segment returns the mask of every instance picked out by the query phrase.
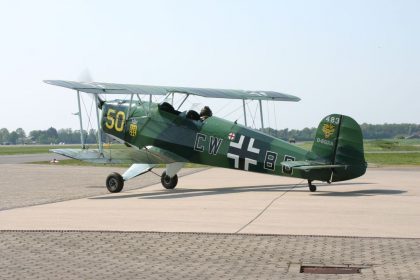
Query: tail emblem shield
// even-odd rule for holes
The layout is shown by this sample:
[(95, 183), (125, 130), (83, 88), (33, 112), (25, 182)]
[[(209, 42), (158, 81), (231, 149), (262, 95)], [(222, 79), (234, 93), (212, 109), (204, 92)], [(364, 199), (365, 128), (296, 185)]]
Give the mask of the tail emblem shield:
[(335, 131), (335, 126), (331, 124), (327, 123), (328, 124), (324, 124), (322, 130), (326, 139), (330, 138), (334, 133)]

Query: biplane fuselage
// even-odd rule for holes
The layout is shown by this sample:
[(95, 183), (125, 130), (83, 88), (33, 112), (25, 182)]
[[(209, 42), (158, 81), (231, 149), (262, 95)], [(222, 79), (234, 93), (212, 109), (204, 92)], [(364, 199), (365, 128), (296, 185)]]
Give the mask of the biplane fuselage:
[(203, 120), (199, 119), (195, 120), (187, 118), (187, 112), (161, 110), (157, 103), (143, 103), (143, 105), (134, 105), (128, 111), (129, 103), (105, 103), (102, 109), (103, 113), (101, 123), (104, 132), (115, 137), (136, 148), (154, 147), (164, 150), (169, 157), (176, 161), (190, 162), (212, 166), (285, 176), (295, 177), (314, 180), (328, 181), (331, 177), (331, 170), (302, 171), (280, 165), (285, 161), (317, 160), (317, 156), (311, 152), (289, 143), (256, 130), (248, 128), (242, 125), (213, 116)]

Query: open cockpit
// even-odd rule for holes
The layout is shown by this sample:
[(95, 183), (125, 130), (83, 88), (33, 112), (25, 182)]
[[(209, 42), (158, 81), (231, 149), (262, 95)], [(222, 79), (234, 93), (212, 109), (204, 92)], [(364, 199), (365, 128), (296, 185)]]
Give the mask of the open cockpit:
[(200, 115), (197, 111), (193, 110), (189, 110), (185, 111), (182, 112), (175, 109), (170, 103), (166, 102), (163, 102), (158, 105), (158, 110), (163, 111), (189, 119), (195, 121), (203, 121), (212, 116), (212, 112), (208, 106), (206, 106), (200, 111)]

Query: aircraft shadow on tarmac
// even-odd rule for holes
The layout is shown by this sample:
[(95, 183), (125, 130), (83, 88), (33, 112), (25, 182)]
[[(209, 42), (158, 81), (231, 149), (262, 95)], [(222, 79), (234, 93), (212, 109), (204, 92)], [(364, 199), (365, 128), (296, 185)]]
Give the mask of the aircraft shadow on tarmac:
[(362, 196), (366, 196), (387, 195), (399, 195), (407, 192), (402, 190), (388, 189), (368, 189), (366, 190), (360, 190), (344, 192), (318, 192), (313, 195), (322, 196), (341, 197)]
[[(322, 191), (322, 187), (328, 185), (324, 184), (318, 184), (318, 191), (315, 193), (309, 193), (308, 188), (306, 184), (286, 184), (280, 185), (276, 184), (277, 185), (242, 186), (244, 187), (226, 187), (214, 188), (196, 189), (178, 188), (170, 191), (166, 190), (133, 194), (111, 195), (89, 198), (92, 199), (98, 199), (102, 200), (131, 198), (148, 199), (171, 199), (206, 196), (214, 195), (231, 194), (249, 192), (308, 192), (308, 194), (318, 196), (345, 197), (369, 196), (384, 195), (398, 195), (406, 192), (407, 191), (388, 189), (366, 189), (343, 192), (327, 191)], [(362, 185), (375, 184), (373, 183), (338, 183), (333, 186), (346, 185)]]

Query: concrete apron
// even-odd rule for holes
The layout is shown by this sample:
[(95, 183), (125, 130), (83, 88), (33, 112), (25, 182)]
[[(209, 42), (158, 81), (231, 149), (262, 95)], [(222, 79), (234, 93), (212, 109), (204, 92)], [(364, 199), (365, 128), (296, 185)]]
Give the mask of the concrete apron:
[(409, 237), (420, 238), (420, 169), (388, 169), (372, 168), (363, 177), (350, 181), (328, 185), (317, 183), (318, 191), (314, 193), (309, 192), (306, 182), (298, 179), (264, 175), (232, 170), (214, 168), (180, 178), (177, 188), (173, 190), (166, 190), (159, 184), (137, 190), (126, 191), (119, 194), (111, 194), (23, 208), (0, 211), (0, 230), (84, 230), (131, 231), (200, 232), (282, 234), (381, 237)]

